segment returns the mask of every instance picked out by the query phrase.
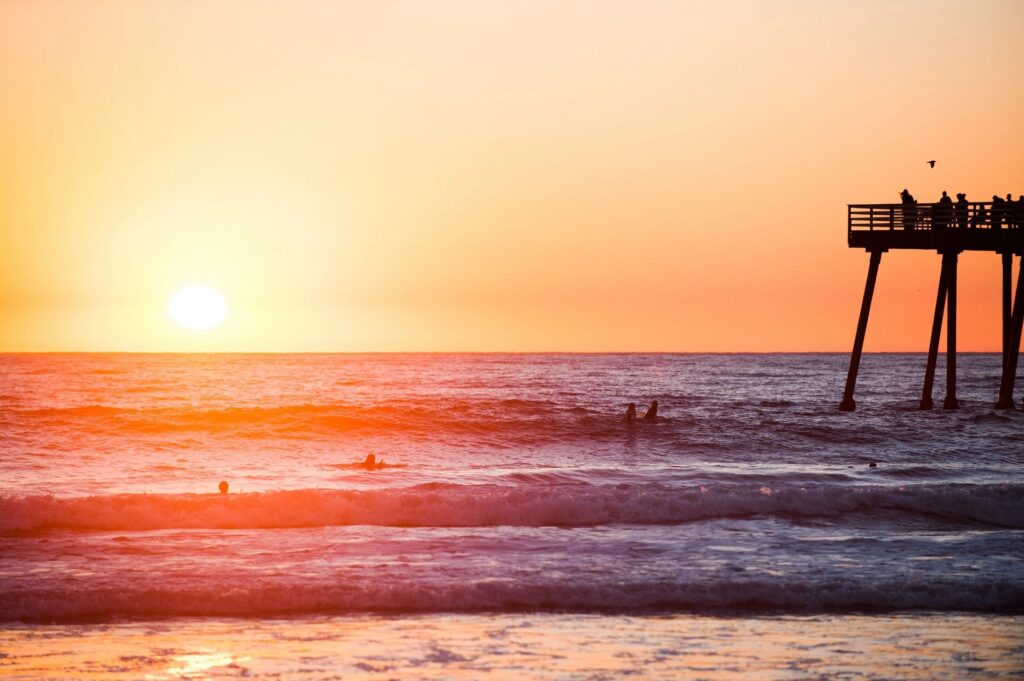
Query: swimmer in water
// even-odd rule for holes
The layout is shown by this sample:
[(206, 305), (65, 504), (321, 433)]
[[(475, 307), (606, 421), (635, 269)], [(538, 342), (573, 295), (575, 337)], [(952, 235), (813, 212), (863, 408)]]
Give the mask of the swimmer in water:
[(635, 403), (628, 403), (627, 410), (624, 419), (627, 423), (635, 422), (637, 418), (636, 409)]
[(655, 420), (657, 416), (658, 406), (658, 401), (654, 400), (647, 411), (644, 416), (644, 420)]
[(228, 492), (229, 486), (227, 481), (221, 481), (218, 486), (221, 495), (226, 495)]
[(383, 460), (377, 463), (375, 455), (371, 453), (367, 455), (363, 462), (359, 465), (367, 470), (373, 470), (383, 468), (385, 464), (384, 464)]

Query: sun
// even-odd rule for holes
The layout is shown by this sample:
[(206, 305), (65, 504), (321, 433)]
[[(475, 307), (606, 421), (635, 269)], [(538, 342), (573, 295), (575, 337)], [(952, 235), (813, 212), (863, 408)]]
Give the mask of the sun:
[(172, 295), (167, 307), (168, 314), (175, 323), (184, 328), (196, 330), (204, 330), (214, 328), (224, 321), (227, 311), (227, 307), (224, 297), (216, 290), (206, 285), (200, 284), (194, 284), (182, 288)]

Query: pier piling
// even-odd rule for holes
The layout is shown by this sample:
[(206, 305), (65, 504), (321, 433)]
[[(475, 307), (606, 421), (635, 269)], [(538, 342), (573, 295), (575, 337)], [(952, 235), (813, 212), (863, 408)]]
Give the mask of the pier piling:
[(1020, 260), (1020, 265), (1009, 328), (1009, 343), (1006, 349), (1003, 367), (997, 408), (1006, 409), (1014, 409), (1013, 397), (1022, 331), (1024, 324), (1024, 256)]
[(870, 256), (869, 267), (855, 339), (843, 399), (840, 405), (840, 411), (855, 411), (856, 404), (853, 398), (870, 310), (882, 252), (881, 250), (873, 250)]
[(940, 269), (940, 274), (928, 355), (925, 378), (920, 406), (920, 410), (929, 410), (933, 408), (932, 392), (942, 325), (946, 301), (946, 268), (944, 264)]
[(1002, 252), (1001, 257), (1002, 323), (1002, 367), (1000, 380), (999, 395), (996, 405), (996, 409), (1014, 409), (1012, 399), (1006, 399), (1005, 392), (1005, 385), (1008, 361), (1010, 357), (1012, 337), (1012, 306), (1013, 302), (1012, 287), (1012, 254), (1008, 252)]
[(946, 271), (945, 275), (947, 294), (947, 342), (946, 365), (947, 378), (946, 385), (946, 393), (943, 408), (949, 410), (958, 409), (959, 405), (956, 395), (956, 371), (957, 289), (958, 254), (956, 251), (943, 253), (943, 267)]
[(1012, 254), (1008, 252), (1001, 253), (1002, 269), (1002, 360), (1004, 367), (1007, 360), (1011, 341), (1011, 316), (1012, 300), (1011, 296), (1012, 290)]

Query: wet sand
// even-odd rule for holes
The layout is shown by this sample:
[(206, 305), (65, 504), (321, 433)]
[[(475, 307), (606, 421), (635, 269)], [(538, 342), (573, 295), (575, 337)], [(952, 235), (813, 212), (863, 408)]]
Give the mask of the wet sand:
[(854, 678), (943, 679), (1024, 677), (1024, 616), (942, 615), (779, 617), (633, 616), (552, 614), (506, 614), (498, 615), (363, 616), (265, 620), (185, 619), (100, 625), (7, 625), (0, 632), (0, 677), (84, 679), (275, 678), (279, 679), (440, 678), (595, 679), (629, 675), (633, 678), (764, 679)]

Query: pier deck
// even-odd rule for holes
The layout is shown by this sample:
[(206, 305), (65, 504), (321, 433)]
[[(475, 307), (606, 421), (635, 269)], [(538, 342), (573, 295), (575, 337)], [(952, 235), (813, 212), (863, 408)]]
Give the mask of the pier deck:
[(998, 226), (993, 225), (992, 216), (993, 203), (970, 203), (965, 210), (957, 211), (935, 204), (916, 204), (916, 211), (904, 209), (903, 204), (852, 204), (848, 206), (848, 245), (852, 248), (883, 251), (896, 249), (978, 251), (1020, 254), (1024, 253), (1024, 229), (1013, 225), (1013, 215), (1008, 226), (1005, 215)]

